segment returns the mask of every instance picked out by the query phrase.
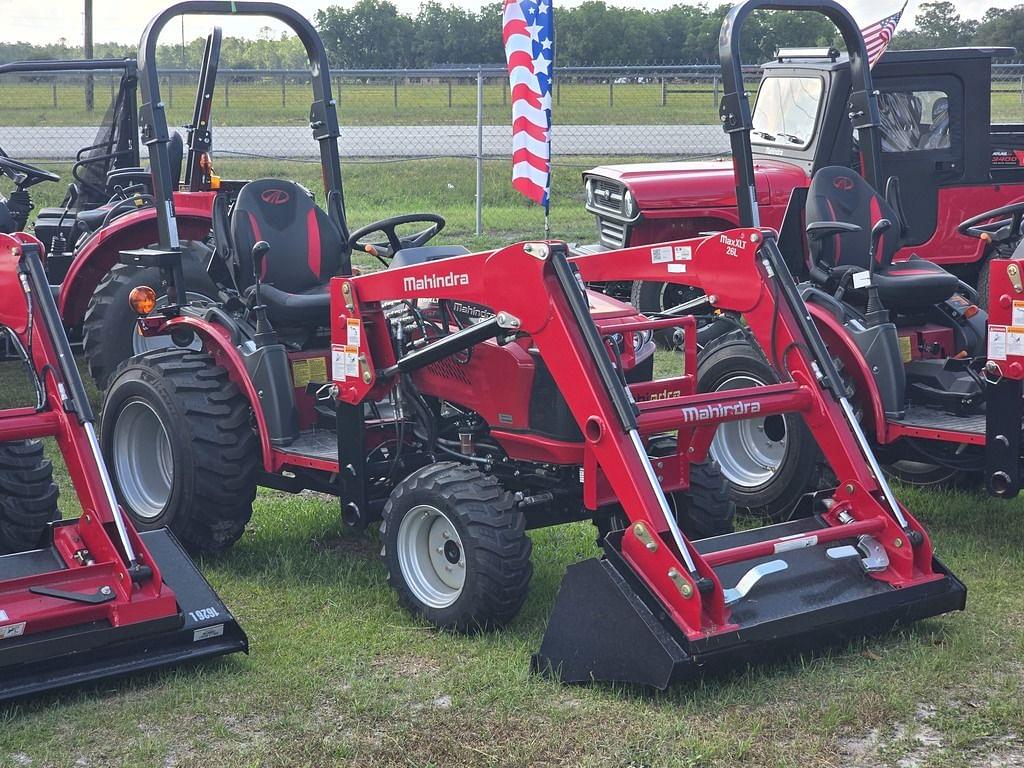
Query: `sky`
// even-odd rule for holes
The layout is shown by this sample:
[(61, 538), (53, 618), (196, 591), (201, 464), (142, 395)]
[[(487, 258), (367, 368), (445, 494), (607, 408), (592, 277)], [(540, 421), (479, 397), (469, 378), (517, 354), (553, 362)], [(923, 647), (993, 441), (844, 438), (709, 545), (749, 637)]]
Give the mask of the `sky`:
[[(82, 41), (82, 0), (0, 0), (0, 16), (6, 41), (41, 43), (57, 42), (61, 37), (73, 44)], [(94, 0), (94, 38), (96, 42), (134, 42), (138, 40), (147, 21), (169, 4), (169, 0)], [(861, 25), (865, 26), (891, 13), (899, 7), (900, 0), (852, 0), (846, 4)], [(226, 35), (253, 37), (259, 36), (264, 25), (280, 31), (283, 27), (260, 20), (225, 19), (221, 24)], [(990, 7), (1012, 7), (1022, 0), (955, 0), (962, 16), (979, 17)], [(311, 17), (321, 8), (331, 5), (351, 6), (355, 0), (283, 0), (293, 7)], [(687, 0), (608, 0), (609, 4), (658, 9), (669, 7)], [(187, 40), (206, 36), (211, 25), (209, 18), (185, 21), (184, 33)], [(180, 41), (182, 29), (180, 24), (173, 24), (161, 36), (162, 43)], [(917, 8), (923, 0), (910, 0), (902, 27), (911, 25)], [(393, 0), (402, 11), (412, 13), (418, 8), (421, 0)], [(460, 4), (475, 11), (483, 4), (483, 0), (463, 0)]]

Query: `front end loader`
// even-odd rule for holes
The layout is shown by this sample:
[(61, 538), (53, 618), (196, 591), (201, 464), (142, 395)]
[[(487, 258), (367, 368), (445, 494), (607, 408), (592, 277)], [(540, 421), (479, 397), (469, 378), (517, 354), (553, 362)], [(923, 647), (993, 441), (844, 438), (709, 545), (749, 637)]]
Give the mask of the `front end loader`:
[[(247, 650), (247, 638), (228, 610), (166, 529), (140, 534), (123, 518), (99, 452), (91, 408), (43, 270), (41, 243), (27, 233), (0, 234), (0, 332), (18, 355), (35, 390), (35, 405), (0, 409), (0, 701), (71, 685)], [(43, 458), (40, 438), (53, 438), (61, 453), (83, 511), (79, 519), (60, 520), (49, 462)]]
[[(338, 404), (339, 444), (349, 445), (346, 488), (356, 492), (341, 503), (358, 503), (365, 477), (358, 432), (365, 410), (442, 360), (464, 361), (489, 346), (503, 348), (526, 339), (579, 428), (581, 499), (590, 510), (615, 503), (623, 525), (603, 537), (604, 556), (569, 567), (533, 668), (568, 682), (613, 681), (663, 687), (701, 671), (763, 656), (771, 650), (793, 651), (963, 608), (966, 588), (934, 556), (926, 531), (894, 497), (858, 425), (839, 376), (802, 303), (771, 231), (748, 227), (698, 239), (567, 259), (562, 243), (526, 243), (491, 252), (400, 267), (370, 275), (332, 280), (333, 376)], [(698, 494), (691, 470), (705, 462), (717, 426), (751, 416), (798, 413), (812, 430), (838, 482), (836, 489), (805, 498), (810, 514), (788, 523), (690, 541), (663, 489), (666, 476), (678, 477), (684, 493)], [(687, 282), (707, 293), (715, 308), (742, 314), (772, 363), (787, 374), (779, 384), (711, 393), (696, 393), (696, 321), (692, 316), (627, 322), (620, 327), (597, 326), (582, 281), (650, 279), (667, 271), (687, 275)], [(686, 349), (684, 375), (664, 380), (627, 383), (609, 353), (610, 337), (634, 327), (674, 329)], [(389, 317), (395, 302), (414, 306), (428, 297), (457, 306), (487, 306), (490, 312), (458, 331), (403, 346)], [(385, 550), (391, 526), (421, 515), (425, 521), (444, 501), (422, 491), (412, 512), (399, 518), (384, 509)], [(655, 454), (651, 437), (673, 433), (672, 449)], [(447, 555), (448, 543), (426, 537), (422, 546)], [(391, 571), (392, 585), (408, 574)], [(391, 493), (409, 493), (403, 482)]]

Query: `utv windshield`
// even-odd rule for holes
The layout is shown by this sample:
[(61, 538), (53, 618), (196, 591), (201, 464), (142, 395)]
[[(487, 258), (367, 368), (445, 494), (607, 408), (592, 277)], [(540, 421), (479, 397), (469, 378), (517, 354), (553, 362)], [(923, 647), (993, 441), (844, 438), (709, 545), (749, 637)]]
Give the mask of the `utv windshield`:
[(769, 77), (763, 81), (758, 92), (753, 115), (752, 143), (800, 149), (806, 148), (812, 139), (823, 92), (823, 81), (817, 77)]

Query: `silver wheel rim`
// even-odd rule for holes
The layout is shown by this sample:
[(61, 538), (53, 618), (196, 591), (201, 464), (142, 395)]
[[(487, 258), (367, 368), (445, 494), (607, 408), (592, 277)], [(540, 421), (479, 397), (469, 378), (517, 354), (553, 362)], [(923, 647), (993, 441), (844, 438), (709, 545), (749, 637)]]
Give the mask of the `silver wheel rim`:
[(404, 581), (417, 600), (430, 608), (446, 608), (452, 605), (461, 595), (465, 582), (466, 570), (465, 551), (460, 537), (456, 528), (445, 514), (432, 505), (418, 505), (408, 512), (401, 521), (397, 536), (397, 551), (399, 564)]
[[(194, 338), (191, 344), (185, 347), (177, 347), (169, 335), (164, 335), (147, 337), (140, 333), (137, 325), (133, 323), (132, 328), (132, 344), (133, 356), (147, 352), (171, 347), (195, 350), (199, 350), (202, 346), (201, 341), (198, 337)], [(213, 299), (203, 294), (195, 292), (186, 292), (187, 303), (204, 305), (214, 303)], [(156, 313), (166, 306), (168, 301), (166, 295), (162, 295), (157, 298), (152, 315)]]
[(161, 419), (149, 404), (139, 399), (132, 399), (123, 406), (115, 422), (113, 438), (114, 470), (123, 499), (134, 516), (144, 521), (151, 521), (162, 514), (169, 500), (173, 484), (173, 463), (171, 445), (166, 429)]
[[(783, 416), (774, 415), (765, 417), (721, 423), (717, 428), (710, 451), (729, 483), (742, 489), (756, 489), (771, 481), (785, 460), (788, 444), (788, 433)], [(766, 383), (746, 374), (737, 374), (725, 380), (716, 391), (764, 386)]]

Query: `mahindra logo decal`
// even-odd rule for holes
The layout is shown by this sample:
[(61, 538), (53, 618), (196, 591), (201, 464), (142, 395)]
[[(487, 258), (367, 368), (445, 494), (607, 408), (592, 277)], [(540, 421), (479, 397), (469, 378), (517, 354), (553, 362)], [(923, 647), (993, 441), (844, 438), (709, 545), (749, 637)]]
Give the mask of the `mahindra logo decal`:
[(451, 272), (445, 275), (426, 275), (422, 277), (403, 277), (403, 289), (407, 291), (419, 291), (460, 286), (468, 286), (470, 282), (469, 274)]
[(731, 404), (716, 404), (704, 406), (682, 408), (682, 415), (685, 423), (698, 422), (756, 415), (762, 410), (760, 402), (737, 401)]
[(273, 205), (280, 205), (286, 203), (290, 199), (290, 195), (287, 191), (279, 189), (266, 189), (260, 196), (263, 202)]
[(841, 191), (848, 192), (854, 189), (854, 182), (849, 177), (839, 176), (834, 179), (833, 184), (836, 189)]

